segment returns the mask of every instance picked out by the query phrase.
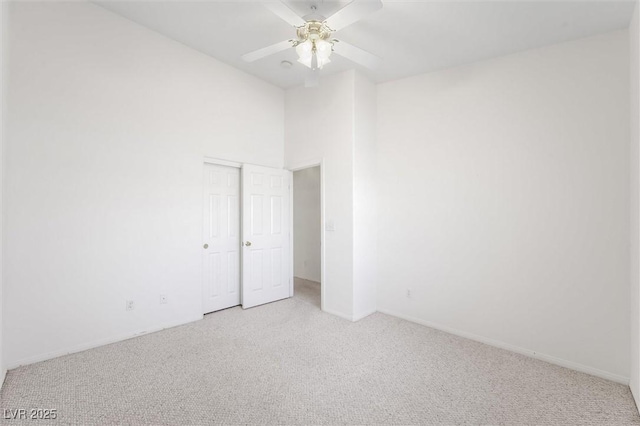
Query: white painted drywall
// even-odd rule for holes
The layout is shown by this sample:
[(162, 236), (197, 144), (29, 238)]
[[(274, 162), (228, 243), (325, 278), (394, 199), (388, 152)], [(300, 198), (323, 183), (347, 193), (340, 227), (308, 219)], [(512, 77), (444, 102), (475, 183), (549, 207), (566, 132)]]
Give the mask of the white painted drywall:
[(320, 166), (295, 171), (293, 175), (293, 198), (294, 258), (294, 276), (321, 283), (321, 199)]
[(322, 78), (319, 87), (312, 89), (299, 87), (287, 90), (285, 96), (285, 167), (295, 169), (301, 164), (308, 164), (322, 160), (324, 170), (325, 274), (322, 278), (323, 290), (323, 310), (356, 321), (376, 311), (376, 212), (375, 166), (377, 161), (375, 143), (375, 128), (376, 106), (375, 85), (358, 72), (352, 70)]
[(640, 407), (640, 7), (636, 1), (635, 8), (629, 30), (630, 86), (630, 193), (630, 303), (631, 326), (630, 341), (631, 345), (630, 364), (630, 387), (638, 407)]
[(323, 290), (323, 309), (328, 312), (351, 319), (353, 314), (353, 123), (354, 71), (348, 71), (321, 79), (319, 87), (307, 89), (302, 86), (285, 91), (285, 167), (294, 169), (303, 164), (323, 159), (324, 175), (324, 194), (325, 222), (332, 222), (336, 231), (325, 231), (325, 274), (322, 278)]
[(353, 240), (354, 248), (353, 257), (354, 279), (354, 319), (360, 319), (376, 311), (377, 253), (377, 217), (378, 213), (377, 198), (377, 175), (376, 168), (377, 164), (376, 137), (376, 86), (361, 73), (357, 71), (354, 75), (354, 137), (353, 160), (354, 167), (353, 212)]
[[(284, 91), (89, 3), (25, 3), (13, 4), (11, 19), (9, 115), (10, 127), (6, 146), (5, 263), (5, 364), (10, 367), (201, 318), (202, 180), (204, 156), (277, 167), (283, 166)], [(135, 300), (135, 311), (125, 312), (126, 299)], [(168, 294), (168, 305), (159, 304), (159, 294)]]
[(3, 356), (2, 355), (4, 334), (3, 331), (3, 283), (4, 269), (3, 265), (4, 241), (3, 235), (4, 221), (3, 196), (4, 198), (4, 175), (5, 171), (4, 162), (4, 148), (7, 130), (7, 121), (5, 116), (7, 112), (7, 100), (6, 96), (7, 88), (8, 52), (9, 18), (9, 2), (0, 2), (0, 388), (3, 384), (6, 373), (6, 369)]
[[(623, 382), (629, 378), (629, 74), (627, 30), (529, 51), (453, 69), (378, 85), (379, 262), (378, 306), (380, 310), (538, 356)], [(406, 288), (412, 289), (412, 298), (406, 298)]]

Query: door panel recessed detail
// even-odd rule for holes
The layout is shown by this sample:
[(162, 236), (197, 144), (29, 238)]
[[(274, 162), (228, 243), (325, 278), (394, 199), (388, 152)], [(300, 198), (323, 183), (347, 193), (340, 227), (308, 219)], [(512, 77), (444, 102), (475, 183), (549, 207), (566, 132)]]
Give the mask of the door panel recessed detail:
[(272, 196), (270, 200), (270, 204), (271, 213), (270, 211), (271, 225), (271, 235), (277, 235), (282, 233), (282, 197), (278, 196)]
[(252, 285), (251, 287), (254, 291), (263, 289), (263, 250), (257, 249), (252, 249), (250, 257), (251, 279)]
[(270, 178), (270, 184), (271, 188), (277, 189), (282, 187), (282, 176), (273, 176), (273, 174)]
[(252, 237), (258, 235), (263, 235), (263, 223), (264, 219), (263, 215), (264, 205), (263, 207), (264, 197), (261, 195), (251, 195), (250, 202), (250, 207), (251, 223), (250, 234)]
[(239, 205), (240, 201), (240, 172), (238, 168), (208, 164), (204, 164), (205, 169), (203, 183), (204, 188), (203, 201), (203, 248), (203, 280), (203, 313), (208, 313), (240, 304), (240, 245), (239, 241), (240, 229)]
[(275, 248), (271, 250), (271, 279), (273, 287), (279, 287), (283, 285), (282, 272), (282, 261), (283, 261), (281, 248)]
[(290, 252), (289, 229), (290, 221), (289, 212), (290, 182), (291, 172), (260, 166), (244, 165), (242, 169), (241, 183), (242, 187), (242, 239), (245, 243), (242, 247), (242, 304), (244, 309), (286, 298), (291, 296), (292, 271), (289, 262)]
[(210, 228), (209, 238), (211, 239), (219, 237), (220, 217), (220, 196), (217, 194), (212, 194), (209, 199), (210, 207)]
[(210, 293), (210, 297), (213, 298), (220, 296), (221, 278), (221, 257), (219, 252), (209, 253), (210, 271), (210, 284), (211, 288)]

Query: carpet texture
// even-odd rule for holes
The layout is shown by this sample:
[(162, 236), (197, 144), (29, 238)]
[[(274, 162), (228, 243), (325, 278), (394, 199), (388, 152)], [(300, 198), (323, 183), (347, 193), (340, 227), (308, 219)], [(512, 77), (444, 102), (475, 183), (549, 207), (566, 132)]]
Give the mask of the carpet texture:
[(176, 425), (234, 424), (409, 424), (610, 425), (640, 424), (640, 420), (628, 387), (378, 313), (354, 323), (319, 311), (319, 285), (297, 279), (294, 298), (246, 310), (234, 308), (205, 316), (205, 320), (9, 371), (0, 396), (0, 409), (57, 408), (57, 421), (3, 420), (3, 424), (69, 424), (98, 425), (119, 424)]

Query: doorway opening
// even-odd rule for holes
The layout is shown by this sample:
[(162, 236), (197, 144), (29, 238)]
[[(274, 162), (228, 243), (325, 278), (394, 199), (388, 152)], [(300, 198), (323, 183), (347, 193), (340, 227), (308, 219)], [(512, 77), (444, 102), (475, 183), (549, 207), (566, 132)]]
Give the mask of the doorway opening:
[(322, 206), (322, 174), (320, 165), (316, 165), (293, 171), (293, 230), (294, 292), (295, 296), (322, 309)]

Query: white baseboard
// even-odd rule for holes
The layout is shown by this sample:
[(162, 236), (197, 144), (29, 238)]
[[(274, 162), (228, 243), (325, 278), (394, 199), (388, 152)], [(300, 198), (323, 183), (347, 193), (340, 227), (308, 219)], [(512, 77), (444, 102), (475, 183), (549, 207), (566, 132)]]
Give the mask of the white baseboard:
[(638, 392), (638, 383), (631, 379), (630, 377), (630, 381), (629, 386), (636, 408), (640, 410), (640, 392)]
[(128, 333), (117, 336), (96, 340), (88, 343), (78, 345), (65, 349), (51, 352), (22, 359), (11, 363), (7, 366), (7, 370), (9, 370), (22, 366), (44, 361), (66, 355), (76, 353), (106, 345), (122, 341), (174, 327), (197, 321), (202, 319), (203, 315), (184, 320), (170, 323), (131, 333)]
[(328, 314), (334, 315), (352, 322), (356, 322), (368, 316), (377, 312), (376, 308), (375, 310), (368, 311), (353, 315), (350, 315), (343, 313), (327, 309), (323, 309), (323, 312), (330, 313)]
[(377, 309), (373, 309), (368, 311), (362, 312), (358, 314), (354, 314), (352, 321), (355, 322), (356, 322), (364, 318), (377, 312)]
[(314, 279), (301, 277), (302, 276), (294, 276), (294, 279), (298, 279), (310, 282), (320, 285), (321, 284), (320, 281)]
[(326, 309), (322, 309), (322, 311), (339, 317), (345, 319), (349, 321), (353, 321), (352, 316), (339, 312), (328, 309), (324, 308)]
[(455, 329), (438, 324), (401, 314), (385, 309), (378, 309), (378, 312), (436, 329), (455, 335), (520, 354), (573, 370), (609, 380), (626, 385), (629, 385), (629, 378), (627, 377), (595, 368), (541, 353), (509, 344)]

